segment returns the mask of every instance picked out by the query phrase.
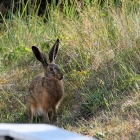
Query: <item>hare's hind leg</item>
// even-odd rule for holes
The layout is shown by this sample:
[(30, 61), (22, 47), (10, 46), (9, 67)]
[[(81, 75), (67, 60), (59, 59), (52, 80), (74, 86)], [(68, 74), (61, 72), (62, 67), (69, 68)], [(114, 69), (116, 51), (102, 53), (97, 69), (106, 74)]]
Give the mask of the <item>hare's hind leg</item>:
[(32, 123), (33, 121), (33, 117), (35, 113), (35, 109), (33, 105), (30, 104), (28, 108), (29, 116), (29, 123)]

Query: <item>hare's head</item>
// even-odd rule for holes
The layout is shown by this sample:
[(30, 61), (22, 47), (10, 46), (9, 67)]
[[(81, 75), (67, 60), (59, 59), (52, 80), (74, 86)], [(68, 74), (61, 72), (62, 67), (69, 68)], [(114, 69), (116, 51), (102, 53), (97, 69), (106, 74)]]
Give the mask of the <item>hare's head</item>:
[(59, 40), (58, 38), (52, 47), (49, 53), (49, 64), (47, 61), (45, 54), (40, 51), (37, 47), (33, 46), (32, 45), (32, 50), (38, 61), (39, 60), (42, 64), (44, 69), (44, 73), (46, 77), (50, 78), (54, 78), (58, 80), (62, 80), (63, 78), (63, 74), (58, 65), (56, 63), (55, 65), (55, 60), (58, 50), (59, 44)]

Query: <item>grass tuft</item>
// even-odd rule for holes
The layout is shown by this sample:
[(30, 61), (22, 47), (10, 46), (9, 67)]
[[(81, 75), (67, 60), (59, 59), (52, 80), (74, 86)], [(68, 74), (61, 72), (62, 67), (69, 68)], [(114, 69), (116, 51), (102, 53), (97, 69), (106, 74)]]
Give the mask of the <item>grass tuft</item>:
[(139, 89), (140, 85), (140, 46), (140, 36), (139, 32), (140, 24), (139, 25), (140, 14), (138, 10), (139, 6), (139, 2), (128, 1), (122, 1), (121, 6), (117, 7), (112, 3), (106, 3), (101, 7), (99, 6), (97, 1), (90, 3), (86, 0), (84, 5), (78, 1), (72, 1), (71, 5), (64, 3), (63, 11), (60, 7), (61, 5), (59, 2), (57, 7), (54, 7), (55, 3), (46, 10), (50, 16), (46, 19), (45, 14), (40, 17), (38, 17), (36, 12), (30, 11), (29, 16), (26, 12), (28, 6), (25, 4), (21, 14), (17, 14), (11, 13), (9, 19), (3, 18), (0, 41), (0, 69), (1, 73), (0, 78), (0, 122), (17, 123), (28, 123), (28, 120), (26, 104), (26, 97), (30, 81), (39, 73), (43, 71), (40, 63), (35, 60), (31, 50), (31, 46), (36, 45), (47, 54), (54, 41), (58, 38), (60, 39), (60, 46), (59, 53), (56, 60), (64, 72), (65, 77), (64, 81), (65, 87), (65, 96), (58, 110), (58, 121), (53, 124), (71, 131), (92, 137), (96, 137), (100, 139), (138, 139), (140, 138), (139, 132), (140, 128), (140, 93)]

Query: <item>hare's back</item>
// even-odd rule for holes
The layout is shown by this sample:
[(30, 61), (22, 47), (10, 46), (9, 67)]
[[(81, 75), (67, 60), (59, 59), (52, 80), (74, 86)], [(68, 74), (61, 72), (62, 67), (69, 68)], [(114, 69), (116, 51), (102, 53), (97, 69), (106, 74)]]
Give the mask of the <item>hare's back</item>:
[(58, 103), (62, 98), (64, 93), (63, 82), (61, 79), (60, 81), (53, 78), (50, 78), (44, 77), (44, 74), (39, 74), (41, 75), (36, 76), (31, 83), (29, 89), (29, 96), (30, 100), (31, 100), (37, 103), (37, 104), (39, 103), (43, 104), (41, 103), (48, 103), (50, 106), (58, 104)]

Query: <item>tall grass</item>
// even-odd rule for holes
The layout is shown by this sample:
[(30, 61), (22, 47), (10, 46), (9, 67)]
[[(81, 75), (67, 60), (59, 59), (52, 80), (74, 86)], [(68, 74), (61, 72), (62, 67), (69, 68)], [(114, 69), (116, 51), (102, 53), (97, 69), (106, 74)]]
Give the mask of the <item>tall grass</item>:
[(105, 6), (101, 8), (96, 1), (89, 5), (85, 5), (85, 7), (79, 7), (76, 2), (75, 2), (70, 6), (65, 3), (63, 11), (59, 10), (60, 3), (55, 7), (47, 9), (49, 16), (45, 23), (44, 21), (45, 15), (39, 17), (34, 13), (25, 16), (24, 14), (27, 9), (26, 4), (20, 16), (12, 14), (11, 20), (5, 19), (3, 16), (3, 30), (1, 30), (0, 45), (0, 57), (1, 73), (0, 80), (1, 86), (0, 91), (1, 93), (0, 102), (1, 113), (0, 122), (27, 122), (28, 119), (24, 116), (24, 112), (26, 112), (26, 96), (28, 85), (31, 80), (37, 73), (42, 72), (40, 66), (36, 66), (36, 62), (31, 51), (31, 46), (34, 45), (39, 46), (41, 50), (47, 53), (50, 47), (56, 38), (60, 38), (60, 50), (57, 58), (57, 62), (61, 67), (65, 76), (64, 83), (65, 81), (65, 97), (59, 109), (58, 113), (60, 121), (58, 125), (65, 128), (69, 128), (71, 124), (76, 124), (75, 117), (78, 119), (82, 117), (88, 119), (96, 114), (100, 110), (107, 110), (111, 112), (113, 106), (118, 105), (118, 101), (128, 94), (130, 92), (135, 91), (139, 91), (140, 78), (140, 35), (139, 31), (140, 27), (139, 18), (140, 20), (140, 14), (138, 10), (140, 2), (122, 1), (122, 7)]

